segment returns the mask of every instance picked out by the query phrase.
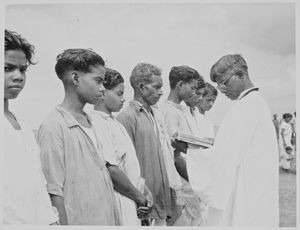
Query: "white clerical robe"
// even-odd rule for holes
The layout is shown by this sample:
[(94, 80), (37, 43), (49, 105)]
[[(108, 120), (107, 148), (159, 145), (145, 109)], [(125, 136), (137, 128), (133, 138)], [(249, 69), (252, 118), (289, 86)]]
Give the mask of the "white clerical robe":
[(275, 130), (273, 126), (269, 109), (265, 101), (258, 91), (253, 91), (247, 94), (250, 89), (243, 92), (235, 103), (225, 116), (217, 134), (214, 145), (211, 149), (203, 150), (195, 150), (189, 149), (187, 155), (187, 169), (191, 186), (201, 199), (210, 206), (208, 217), (208, 225), (223, 226), (259, 226), (278, 227), (278, 219), (279, 215), (278, 204), (278, 154), (277, 156), (278, 149)]

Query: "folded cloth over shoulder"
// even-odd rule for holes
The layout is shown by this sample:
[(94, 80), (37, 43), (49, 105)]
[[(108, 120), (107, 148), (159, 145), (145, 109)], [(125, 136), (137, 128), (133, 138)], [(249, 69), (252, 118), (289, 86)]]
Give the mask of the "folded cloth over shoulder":
[(188, 143), (189, 147), (192, 148), (209, 148), (213, 145), (214, 139), (212, 138), (201, 138), (194, 136), (193, 135), (177, 131), (177, 132), (173, 134), (172, 139), (174, 139)]

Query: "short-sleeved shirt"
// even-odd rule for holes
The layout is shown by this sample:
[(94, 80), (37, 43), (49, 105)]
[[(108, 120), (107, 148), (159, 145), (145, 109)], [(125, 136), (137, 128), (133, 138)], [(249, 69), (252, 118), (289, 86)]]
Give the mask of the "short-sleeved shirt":
[[(110, 165), (114, 165), (118, 167), (128, 178), (134, 187), (135, 186), (140, 192), (144, 192), (144, 187), (145, 179), (140, 177), (140, 167), (132, 141), (129, 136), (127, 132), (121, 123), (116, 120), (114, 116), (101, 111), (95, 111), (90, 114), (93, 120), (93, 124), (99, 146), (101, 146), (103, 150), (103, 155), (105, 159)], [(135, 202), (127, 197), (122, 195), (116, 191), (116, 196), (118, 203), (121, 215), (122, 225), (133, 226), (140, 226), (141, 223), (137, 216), (136, 207)]]
[(41, 150), (41, 156), (43, 169), (47, 182), (47, 189), (49, 194), (63, 196), (69, 225), (119, 225), (119, 212), (117, 207), (112, 183), (103, 158), (91, 139), (80, 126), (77, 120), (67, 111), (58, 105), (54, 111), (49, 114), (41, 125), (38, 131), (37, 137)]
[(116, 118), (123, 124), (134, 144), (141, 169), (141, 177), (145, 178), (146, 184), (153, 194), (154, 202), (154, 206), (150, 217), (157, 219), (166, 219), (167, 217), (172, 215), (171, 204), (172, 200), (171, 193), (167, 176), (166, 168), (160, 143), (159, 138), (155, 133), (151, 121), (144, 108), (136, 101), (131, 101), (128, 107), (123, 110)]

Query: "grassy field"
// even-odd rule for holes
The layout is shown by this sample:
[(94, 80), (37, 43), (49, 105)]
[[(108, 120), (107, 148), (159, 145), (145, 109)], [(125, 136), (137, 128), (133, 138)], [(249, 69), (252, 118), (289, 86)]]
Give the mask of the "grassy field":
[(292, 167), (291, 172), (287, 173), (280, 169), (279, 182), (279, 196), (280, 216), (280, 227), (296, 227), (296, 171), (295, 167)]

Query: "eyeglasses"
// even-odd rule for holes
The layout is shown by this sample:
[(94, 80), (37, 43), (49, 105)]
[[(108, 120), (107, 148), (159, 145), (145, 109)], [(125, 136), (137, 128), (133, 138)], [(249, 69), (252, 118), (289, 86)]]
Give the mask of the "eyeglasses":
[(221, 91), (226, 89), (226, 85), (231, 78), (237, 74), (238, 73), (235, 73), (233, 74), (226, 79), (225, 79), (222, 81), (218, 83), (217, 84), (217, 89), (219, 89)]

